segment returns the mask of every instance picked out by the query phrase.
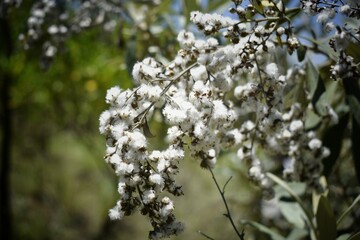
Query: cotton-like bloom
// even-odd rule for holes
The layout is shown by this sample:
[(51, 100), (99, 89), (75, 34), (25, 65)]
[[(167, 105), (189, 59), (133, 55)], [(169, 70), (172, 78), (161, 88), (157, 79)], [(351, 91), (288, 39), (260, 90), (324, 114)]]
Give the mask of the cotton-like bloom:
[(320, 149), (322, 146), (322, 142), (318, 139), (314, 138), (316, 139), (312, 139), (308, 144), (309, 148), (312, 150)]
[(150, 203), (150, 202), (156, 198), (155, 191), (153, 190), (148, 190), (144, 192), (142, 198), (143, 198), (143, 202), (146, 204)]
[(292, 132), (297, 132), (303, 129), (304, 124), (303, 123), (301, 120), (295, 120), (291, 122), (290, 125), (289, 130)]
[(277, 66), (276, 63), (271, 63), (267, 65), (265, 70), (268, 75), (272, 78), (276, 78), (275, 79), (279, 77), (279, 71)]
[(164, 182), (164, 181), (163, 177), (159, 174), (153, 174), (149, 176), (149, 178), (150, 182), (151, 182), (157, 185), (162, 186), (163, 186)]

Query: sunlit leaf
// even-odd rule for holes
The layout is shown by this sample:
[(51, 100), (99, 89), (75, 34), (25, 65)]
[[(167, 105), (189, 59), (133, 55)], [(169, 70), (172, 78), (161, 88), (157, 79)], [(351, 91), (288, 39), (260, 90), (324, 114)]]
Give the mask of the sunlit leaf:
[(253, 0), (252, 3), (256, 11), (261, 14), (264, 14), (264, 7), (261, 0)]
[(288, 222), (299, 228), (304, 228), (305, 226), (305, 220), (304, 222), (305, 217), (304, 213), (301, 208), (296, 202), (292, 203), (281, 201), (279, 201), (279, 207), (282, 214)]
[(308, 231), (304, 229), (294, 228), (291, 232), (286, 238), (288, 240), (296, 240), (303, 239), (308, 235)]

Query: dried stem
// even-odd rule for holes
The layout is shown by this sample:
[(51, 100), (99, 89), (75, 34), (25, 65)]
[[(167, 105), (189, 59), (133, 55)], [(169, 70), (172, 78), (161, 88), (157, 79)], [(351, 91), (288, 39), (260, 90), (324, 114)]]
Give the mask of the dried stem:
[(208, 169), (210, 172), (212, 176), (212, 178), (221, 196), (224, 203), (226, 209), (226, 213), (225, 215), (229, 220), (233, 228), (240, 240), (244, 240), (244, 233), (242, 230), (241, 234), (235, 225), (235, 224), (231, 215), (231, 214), (227, 201), (225, 197), (225, 189), (232, 177), (229, 178), (222, 189), (221, 189), (219, 185), (211, 168), (209, 166)]

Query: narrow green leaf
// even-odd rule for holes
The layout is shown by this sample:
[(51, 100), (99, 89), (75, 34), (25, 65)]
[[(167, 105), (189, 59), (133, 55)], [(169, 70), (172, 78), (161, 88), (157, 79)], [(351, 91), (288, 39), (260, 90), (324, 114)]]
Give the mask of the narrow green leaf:
[(310, 59), (308, 59), (306, 66), (307, 71), (306, 72), (306, 87), (309, 94), (312, 99), (318, 85), (319, 75), (317, 68), (314, 65)]
[(286, 9), (285, 11), (285, 15), (290, 19), (291, 19), (297, 15), (302, 9), (300, 8), (292, 8), (290, 9)]
[(358, 202), (360, 202), (360, 195), (358, 195), (358, 196), (353, 202), (345, 211), (339, 218), (336, 224), (337, 224), (338, 227), (339, 225), (343, 219), (344, 219), (346, 215), (350, 213), (351, 210), (355, 207)]
[(145, 116), (145, 121), (143, 125), (142, 126), (142, 127), (144, 134), (147, 138), (151, 138), (155, 136), (152, 134), (148, 125), (148, 123), (146, 119), (146, 118)]
[(326, 197), (325, 196), (321, 196), (319, 202), (317, 211), (316, 216), (317, 226), (319, 233), (319, 240), (325, 240), (336, 239), (336, 221), (334, 216), (333, 211)]
[(356, 233), (347, 239), (350, 240), (360, 240), (360, 232), (358, 232)]
[(350, 234), (344, 234), (338, 237), (337, 238), (336, 240), (346, 240), (352, 235)]
[(257, 230), (268, 235), (269, 235), (272, 240), (285, 240), (285, 238), (273, 230), (261, 224), (254, 221), (248, 220), (240, 220), (240, 223), (245, 225), (249, 225), (253, 227)]
[(256, 11), (261, 14), (264, 14), (264, 7), (261, 0), (252, 0), (252, 3)]

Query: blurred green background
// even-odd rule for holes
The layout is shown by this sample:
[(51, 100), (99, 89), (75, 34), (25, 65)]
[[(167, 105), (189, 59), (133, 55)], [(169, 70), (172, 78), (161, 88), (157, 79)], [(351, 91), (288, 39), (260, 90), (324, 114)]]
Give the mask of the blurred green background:
[[(188, 16), (191, 10), (202, 7), (205, 11), (225, 7), (223, 1), (216, 1), (204, 6), (196, 5), (194, 1), (172, 1), (165, 1), (157, 7), (148, 7), (145, 16), (148, 26), (144, 28), (125, 21), (118, 30), (106, 34), (100, 27), (85, 31), (66, 40), (50, 67), (46, 71), (39, 66), (41, 44), (35, 45), (29, 50), (25, 51), (16, 37), (25, 30), (32, 0), (9, 12), (6, 21), (10, 28), (10, 36), (5, 36), (2, 27), (0, 68), (1, 87), (5, 88), (5, 80), (9, 85), (9, 112), (1, 112), (1, 133), (5, 133), (6, 119), (11, 121), (10, 141), (2, 138), (2, 151), (5, 146), (4, 141), (10, 143), (10, 169), (5, 169), (10, 175), (10, 196), (13, 239), (146, 239), (151, 226), (145, 218), (139, 215), (128, 217), (121, 221), (109, 221), (107, 214), (109, 209), (114, 206), (118, 198), (117, 191), (117, 180), (113, 171), (103, 160), (106, 139), (98, 133), (98, 117), (107, 107), (104, 101), (107, 88), (117, 85), (126, 88), (133, 86), (129, 74), (133, 63), (147, 56), (170, 59), (175, 55), (178, 48), (175, 40), (180, 22), (184, 20), (180, 15)], [(204, 239), (197, 231), (199, 230), (217, 239), (235, 239), (235, 234), (224, 216), (225, 210), (224, 206), (209, 173), (199, 168), (199, 163), (188, 159), (182, 163), (178, 180), (182, 184), (185, 195), (176, 200), (175, 210), (179, 220), (185, 222), (186, 228), (185, 233), (171, 239)], [(257, 192), (249, 186), (242, 184), (245, 180), (246, 171), (238, 167), (215, 169), (220, 182), (225, 183), (230, 174), (234, 177), (228, 188), (227, 197), (235, 219), (244, 218), (252, 218), (259, 214), (259, 204), (254, 200)], [(158, 136), (164, 135), (167, 128), (154, 120), (151, 124), (151, 131)], [(7, 50), (6, 37), (11, 37), (13, 47), (10, 57), (6, 55)], [(158, 51), (148, 51), (150, 46), (159, 46)], [(224, 156), (227, 160), (235, 157), (229, 154)], [(135, 15), (139, 6), (132, 5)], [(178, 23), (171, 21), (179, 14)], [(158, 146), (163, 146), (162, 140), (157, 142)], [(154, 30), (149, 27), (160, 27)]]

